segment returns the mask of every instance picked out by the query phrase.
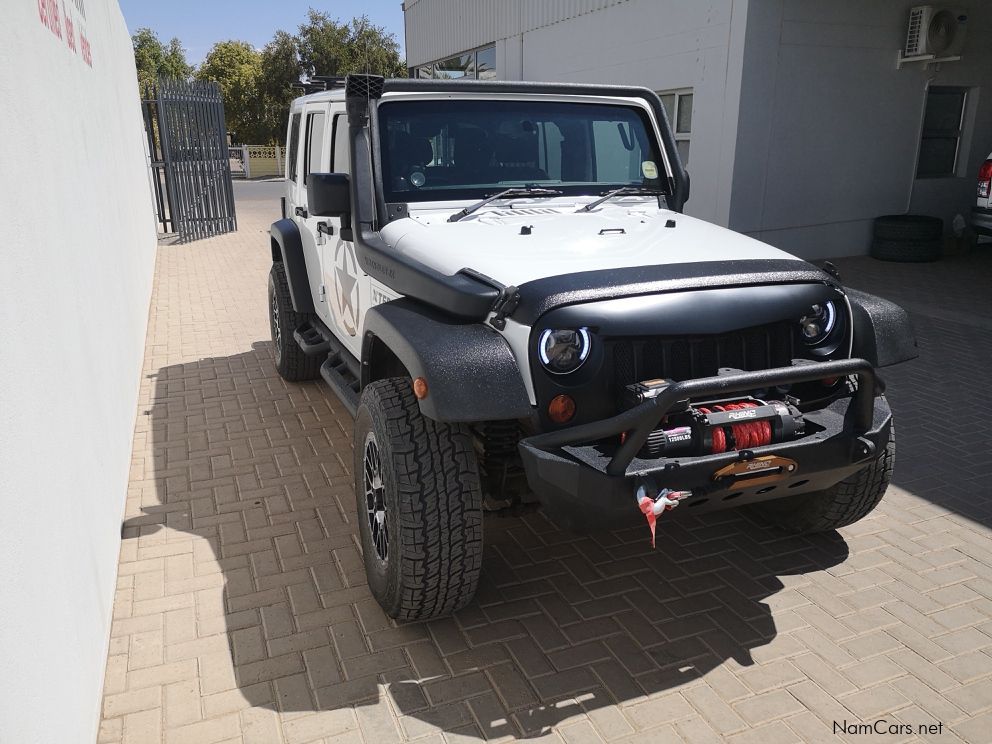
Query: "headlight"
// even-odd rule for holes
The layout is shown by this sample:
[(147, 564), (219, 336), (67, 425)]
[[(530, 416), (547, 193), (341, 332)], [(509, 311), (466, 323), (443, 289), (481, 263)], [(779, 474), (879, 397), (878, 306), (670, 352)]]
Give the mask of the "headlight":
[(574, 330), (564, 330), (546, 329), (541, 333), (538, 343), (538, 351), (540, 359), (545, 369), (554, 374), (564, 374), (574, 372), (585, 362), (589, 355), (591, 348), (591, 336), (586, 328)]
[(837, 311), (833, 302), (828, 300), (812, 306), (800, 320), (800, 332), (805, 343), (810, 346), (816, 346), (828, 339), (836, 326), (837, 316)]

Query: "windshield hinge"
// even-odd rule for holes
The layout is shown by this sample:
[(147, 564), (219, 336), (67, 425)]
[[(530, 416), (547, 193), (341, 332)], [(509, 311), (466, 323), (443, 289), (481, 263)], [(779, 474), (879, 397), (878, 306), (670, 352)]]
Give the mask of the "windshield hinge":
[(493, 317), (489, 320), (490, 325), (500, 331), (504, 330), (506, 323), (506, 318), (510, 316), (515, 311), (519, 304), (521, 299), (520, 293), (517, 287), (510, 285), (502, 288), (492, 307)]

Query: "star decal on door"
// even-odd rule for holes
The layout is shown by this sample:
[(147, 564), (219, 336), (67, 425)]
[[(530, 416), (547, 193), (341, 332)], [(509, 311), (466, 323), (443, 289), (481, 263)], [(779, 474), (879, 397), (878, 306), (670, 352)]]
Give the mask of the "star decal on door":
[(357, 329), (360, 310), (360, 298), (358, 288), (358, 267), (353, 248), (350, 243), (341, 242), (337, 247), (335, 255), (335, 283), (338, 317), (345, 330), (352, 336), (357, 335)]

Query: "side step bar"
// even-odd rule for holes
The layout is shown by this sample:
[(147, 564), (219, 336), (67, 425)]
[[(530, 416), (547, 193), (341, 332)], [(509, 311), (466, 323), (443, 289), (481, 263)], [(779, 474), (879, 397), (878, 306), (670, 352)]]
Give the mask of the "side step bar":
[(329, 337), (329, 332), (325, 334), (324, 329), (315, 326), (308, 322), (295, 329), (293, 334), (294, 339), (306, 356), (319, 356), (330, 353), (331, 348)]
[(357, 414), (360, 392), (360, 364), (319, 319), (314, 318), (301, 326), (294, 331), (294, 338), (304, 353), (310, 356), (327, 356), (320, 369), (321, 375), (354, 418)]
[(348, 410), (354, 419), (357, 415), (357, 410), (359, 403), (360, 381), (352, 372), (342, 353), (331, 353), (320, 369), (320, 374)]

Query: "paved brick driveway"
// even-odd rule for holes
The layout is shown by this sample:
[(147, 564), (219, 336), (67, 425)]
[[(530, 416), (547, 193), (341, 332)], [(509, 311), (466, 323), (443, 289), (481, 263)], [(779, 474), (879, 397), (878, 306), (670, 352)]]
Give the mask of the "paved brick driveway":
[[(277, 202), (241, 201), (239, 233), (186, 246), (160, 248), (122, 543), (100, 742), (430, 742), (526, 737), (550, 741), (861, 741), (874, 737), (833, 734), (831, 723), (943, 724), (934, 741), (986, 742), (992, 738), (992, 497), (988, 483), (992, 398), (982, 382), (992, 361), (992, 254), (988, 251), (927, 266), (880, 265), (865, 258), (840, 262), (851, 284), (909, 300), (921, 339), (922, 359), (887, 375), (901, 436), (896, 483), (872, 518), (819, 540), (785, 537), (733, 511), (667, 524), (653, 553), (642, 530), (587, 536), (566, 534), (539, 517), (488, 522), (483, 585), (475, 603), (455, 618), (401, 626), (385, 618), (365, 588), (352, 511), (349, 416), (321, 384), (286, 385), (273, 372), (265, 311), (266, 228)], [(912, 741), (912, 736), (885, 733), (878, 741)]]

